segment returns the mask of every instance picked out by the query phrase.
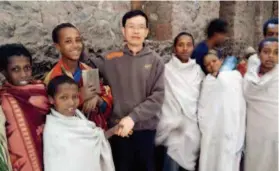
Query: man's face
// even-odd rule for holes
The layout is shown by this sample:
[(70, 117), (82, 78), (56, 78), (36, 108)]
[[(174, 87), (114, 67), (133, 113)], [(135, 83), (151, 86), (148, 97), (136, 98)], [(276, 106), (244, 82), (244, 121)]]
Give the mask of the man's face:
[(143, 43), (148, 34), (149, 31), (146, 24), (146, 19), (142, 16), (137, 16), (127, 19), (125, 26), (126, 27), (122, 27), (122, 32), (124, 37), (129, 45), (134, 46), (142, 46)]
[(19, 86), (28, 84), (31, 81), (32, 77), (32, 67), (29, 58), (24, 56), (13, 56), (8, 59), (8, 64), (5, 73), (5, 75), (7, 79), (12, 85)]
[(278, 38), (278, 24), (269, 24), (268, 23), (267, 30), (265, 38), (271, 37)]
[(50, 103), (54, 106), (55, 110), (62, 114), (66, 116), (74, 116), (76, 110), (79, 104), (79, 93), (78, 86), (74, 84), (65, 83), (58, 86), (57, 89), (56, 93), (54, 97), (49, 97), (49, 99)]
[(82, 50), (83, 45), (82, 42), (80, 34), (78, 30), (74, 28), (68, 27), (69, 28), (64, 28), (59, 31), (59, 42), (56, 44), (55, 45), (58, 50), (61, 54), (62, 56), (70, 60), (77, 61), (79, 60)]
[(263, 47), (260, 53), (260, 58), (262, 67), (267, 68), (265, 69), (270, 70), (274, 68), (278, 63), (278, 42), (266, 42)]

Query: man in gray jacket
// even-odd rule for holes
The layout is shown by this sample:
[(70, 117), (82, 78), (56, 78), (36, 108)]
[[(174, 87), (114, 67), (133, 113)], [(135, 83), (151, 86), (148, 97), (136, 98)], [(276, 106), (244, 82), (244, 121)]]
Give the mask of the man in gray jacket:
[[(164, 97), (164, 63), (156, 53), (148, 48), (144, 43), (144, 41), (148, 34), (148, 18), (141, 10), (135, 10), (126, 13), (122, 19), (122, 32), (127, 43), (122, 50), (110, 52), (101, 58), (95, 58), (93, 62), (107, 81), (112, 90), (113, 100), (113, 112), (109, 121), (111, 127), (119, 123), (120, 127), (116, 133), (118, 135), (111, 138), (111, 144), (116, 171), (154, 171), (154, 151), (155, 145), (154, 141), (156, 131), (155, 131), (158, 121), (158, 114), (160, 113)], [(128, 134), (133, 131), (132, 135)]]

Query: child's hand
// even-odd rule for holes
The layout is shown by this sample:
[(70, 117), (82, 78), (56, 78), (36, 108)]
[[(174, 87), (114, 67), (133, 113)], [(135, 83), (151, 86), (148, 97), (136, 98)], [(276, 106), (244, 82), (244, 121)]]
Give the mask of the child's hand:
[(96, 87), (92, 86), (94, 85), (88, 85), (90, 86), (85, 86), (81, 88), (82, 99), (85, 101), (92, 99), (95, 95), (96, 97), (97, 92), (95, 91), (97, 90)]
[(46, 97), (42, 96), (32, 96), (28, 99), (29, 103), (30, 103), (35, 106), (38, 107), (40, 107), (46, 109), (48, 108), (48, 99)]
[(84, 113), (89, 113), (96, 108), (96, 107), (98, 103), (100, 98), (99, 95), (96, 94), (94, 97), (88, 100), (84, 101), (83, 107), (82, 110)]

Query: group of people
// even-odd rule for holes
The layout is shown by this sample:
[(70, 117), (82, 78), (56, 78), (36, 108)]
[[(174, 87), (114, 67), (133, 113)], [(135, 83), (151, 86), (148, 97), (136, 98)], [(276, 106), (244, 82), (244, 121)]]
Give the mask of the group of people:
[[(141, 10), (131, 10), (122, 17), (122, 32), (126, 43), (123, 49), (109, 52), (100, 57), (92, 58), (91, 66), (81, 62), (84, 47), (79, 30), (70, 23), (61, 23), (53, 29), (52, 36), (53, 42), (61, 57), (52, 69), (45, 76), (43, 81), (32, 79), (32, 55), (22, 44), (5, 44), (0, 46), (1, 69), (6, 79), (0, 88), (0, 171), (156, 171), (241, 171), (278, 171), (278, 18), (268, 19), (263, 28), (264, 39), (259, 43), (258, 52), (252, 49), (240, 60), (239, 64), (228, 69), (226, 59), (217, 48), (226, 40), (228, 26), (227, 22), (220, 19), (214, 19), (208, 25), (206, 31), (207, 39), (195, 46), (194, 38), (190, 33), (182, 32), (175, 37), (171, 59), (165, 64), (157, 53), (153, 51), (144, 43), (149, 31), (148, 17)], [(96, 67), (103, 78), (100, 82), (100, 93), (95, 85), (85, 84), (82, 72)], [(107, 132), (113, 133), (111, 137), (106, 136)], [(162, 160), (158, 160), (160, 150)]]

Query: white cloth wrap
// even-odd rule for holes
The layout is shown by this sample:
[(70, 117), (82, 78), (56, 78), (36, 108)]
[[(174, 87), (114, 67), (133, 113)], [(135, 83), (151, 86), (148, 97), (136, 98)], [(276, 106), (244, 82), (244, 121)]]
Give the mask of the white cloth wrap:
[(247, 103), (247, 129), (246, 138), (245, 163), (245, 171), (278, 171), (278, 104), (278, 64), (269, 72), (260, 77), (258, 75), (259, 68), (260, 64), (258, 64), (256, 68), (250, 68), (246, 74), (244, 80), (244, 90), (245, 96)]
[(160, 121), (157, 128), (156, 141), (157, 144), (161, 144), (167, 147), (167, 154), (174, 160), (182, 167), (188, 170), (194, 170), (196, 164), (196, 160), (198, 156), (199, 145), (200, 139), (200, 133), (198, 128), (197, 119), (197, 107), (200, 90), (200, 85), (204, 75), (200, 67), (196, 64), (195, 60), (191, 60), (187, 63), (181, 63), (174, 55), (168, 64), (166, 64), (165, 71), (165, 100), (162, 109), (162, 114), (160, 117)]
[(68, 117), (64, 116), (52, 109), (51, 108), (51, 113), (47, 117), (43, 135), (44, 149), (44, 167), (45, 171), (115, 171), (111, 153), (111, 149), (102, 129), (98, 127), (92, 122), (86, 119), (82, 113), (78, 109), (76, 112), (77, 117)]
[(198, 112), (199, 127), (202, 135), (201, 138), (201, 150), (199, 164), (199, 171), (238, 171), (240, 163), (241, 155), (243, 149), (245, 134), (246, 104), (244, 99), (242, 85), (243, 87), (243, 80), (241, 74), (237, 71), (224, 71), (219, 73), (218, 77), (216, 78), (209, 74), (204, 80), (202, 86), (201, 96), (199, 101)]

